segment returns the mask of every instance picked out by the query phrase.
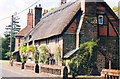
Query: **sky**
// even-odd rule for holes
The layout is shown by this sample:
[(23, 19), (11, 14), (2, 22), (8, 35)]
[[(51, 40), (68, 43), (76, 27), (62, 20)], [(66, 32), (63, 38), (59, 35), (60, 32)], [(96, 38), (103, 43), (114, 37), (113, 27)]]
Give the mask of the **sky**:
[[(34, 3), (38, 1), (39, 0), (0, 0), (0, 36), (4, 37), (3, 33), (5, 32), (5, 28), (6, 26), (11, 24), (11, 18), (9, 18), (2, 20), (1, 19), (8, 17), (9, 17), (15, 13), (16, 11), (17, 13), (27, 8), (33, 4)], [(34, 9), (35, 6), (41, 4), (41, 5), (43, 9), (47, 9), (49, 10), (51, 8), (55, 7), (59, 7), (59, 0), (40, 0), (37, 4), (30, 8), (30, 9)], [(20, 25), (22, 29), (27, 25), (27, 16), (28, 10), (25, 11), (18, 15), (19, 19), (20, 17), (19, 24)], [(110, 7), (112, 8), (114, 6), (118, 6), (118, 3), (120, 0), (105, 0)], [(67, 0), (67, 2), (71, 1), (72, 0)]]

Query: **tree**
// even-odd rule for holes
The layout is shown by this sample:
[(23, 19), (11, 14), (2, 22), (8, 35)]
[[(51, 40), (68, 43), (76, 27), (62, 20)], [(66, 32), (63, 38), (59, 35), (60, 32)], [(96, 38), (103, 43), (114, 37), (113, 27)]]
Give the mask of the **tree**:
[(119, 7), (115, 6), (111, 9), (115, 12), (119, 11)]
[[(6, 26), (5, 30), (6, 28), (6, 31), (4, 33), (5, 38), (2, 38), (2, 55), (3, 53), (2, 58), (3, 59), (9, 59), (9, 58), (10, 57), (8, 56), (7, 56), (9, 51), (10, 51), (10, 35), (11, 29), (11, 25), (7, 25), (9, 26)], [(18, 26), (19, 21), (18, 23), (19, 18), (18, 18), (17, 14), (14, 14), (13, 19), (13, 29), (12, 33), (13, 31), (12, 42), (12, 53), (14, 51), (15, 47), (15, 34), (17, 34), (20, 30), (21, 28), (19, 24)], [(4, 58), (7, 57), (8, 57), (8, 58)], [(6, 55), (6, 53), (7, 53), (7, 54)]]
[(96, 66), (96, 59), (98, 58), (96, 58), (98, 50), (97, 49), (97, 42), (91, 41), (87, 42), (85, 42), (85, 43), (80, 45), (78, 52), (78, 54), (72, 58), (70, 62), (69, 61), (70, 70), (71, 68), (71, 73), (73, 76), (74, 77), (79, 74), (90, 75)]
[[(13, 29), (12, 32), (14, 38), (16, 33), (17, 34), (20, 30), (21, 28), (21, 26), (17, 24), (20, 22), (18, 21), (20, 18), (19, 19), (16, 12), (13, 16)], [(8, 25), (8, 27), (7, 25), (5, 29), (7, 30), (4, 32), (5, 37), (6, 36), (10, 36), (11, 32), (11, 25)]]

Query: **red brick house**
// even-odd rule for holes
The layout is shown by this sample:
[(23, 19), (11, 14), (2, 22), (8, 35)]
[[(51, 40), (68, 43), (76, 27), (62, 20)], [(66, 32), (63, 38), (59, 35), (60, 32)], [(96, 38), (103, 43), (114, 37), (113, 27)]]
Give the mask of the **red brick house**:
[[(23, 44), (24, 44), (25, 40), (25, 36), (35, 25), (39, 22), (41, 17), (42, 17), (42, 8), (40, 4), (38, 8), (36, 5), (35, 9), (35, 13), (34, 17), (35, 17), (33, 20), (33, 10), (31, 9), (29, 9), (29, 11), (27, 15), (27, 26), (21, 30), (18, 34), (15, 35), (15, 50), (13, 54), (15, 59), (17, 59), (17, 61), (20, 61), (19, 51), (19, 47)], [(33, 23), (34, 20), (34, 25)]]
[[(60, 46), (61, 50), (61, 57), (64, 59), (69, 60), (76, 54), (78, 49), (81, 43), (82, 44), (88, 41), (100, 39), (99, 44), (99, 50), (102, 52), (97, 55), (97, 65), (99, 73), (103, 68), (108, 68), (108, 59), (111, 59), (112, 63), (112, 68), (114, 69), (118, 69), (119, 63), (119, 49), (118, 51), (119, 45), (119, 40), (118, 36), (119, 31), (118, 18), (116, 15), (107, 4), (106, 2), (99, 0), (102, 2), (96, 2), (97, 0), (93, 2), (86, 2), (83, 0), (83, 2), (80, 1), (82, 0), (76, 0), (68, 3), (64, 4), (57, 8), (49, 12), (43, 16), (40, 20), (24, 37), (24, 43), (28, 46), (32, 44), (35, 45), (39, 46), (40, 45), (44, 45), (49, 49), (51, 54), (53, 54), (53, 59), (55, 59), (56, 51), (56, 47)], [(62, 65), (60, 62), (59, 65)]]

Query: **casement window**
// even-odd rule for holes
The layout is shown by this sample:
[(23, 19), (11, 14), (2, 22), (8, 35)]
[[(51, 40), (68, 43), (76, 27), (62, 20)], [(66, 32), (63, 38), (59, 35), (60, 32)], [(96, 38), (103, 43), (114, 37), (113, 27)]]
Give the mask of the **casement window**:
[(39, 40), (39, 46), (41, 42)]
[(98, 22), (99, 24), (103, 24), (103, 15), (99, 15), (98, 18)]
[(18, 38), (18, 46), (20, 46), (20, 38)]
[(49, 44), (49, 39), (47, 39), (46, 42), (46, 44)]
[(58, 43), (59, 41), (59, 36), (57, 36), (55, 42)]

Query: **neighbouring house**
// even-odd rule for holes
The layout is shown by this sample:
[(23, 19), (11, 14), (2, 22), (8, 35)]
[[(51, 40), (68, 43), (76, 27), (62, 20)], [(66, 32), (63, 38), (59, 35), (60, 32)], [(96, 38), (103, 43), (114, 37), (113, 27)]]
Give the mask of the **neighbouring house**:
[[(97, 58), (97, 65), (99, 73), (100, 73), (103, 68), (109, 68), (109, 61), (111, 61), (111, 68), (114, 69), (118, 69), (119, 67), (119, 36), (118, 38), (119, 32), (118, 18), (116, 15), (112, 10), (107, 4), (107, 3), (102, 0), (99, 1), (101, 2), (96, 2), (100, 0), (94, 0), (94, 2), (88, 2), (85, 0), (76, 0), (66, 3), (66, 0), (65, 0), (64, 4), (63, 4), (59, 7), (45, 14), (31, 30), (25, 34), (24, 39), (24, 44), (26, 44), (26, 46), (32, 45), (36, 46), (40, 46), (42, 45), (46, 46), (53, 57), (52, 57), (54, 61), (54, 66), (56, 63), (55, 57), (56, 55), (56, 48), (59, 47), (60, 47), (61, 51), (61, 58), (65, 60), (69, 60), (76, 54), (80, 44), (83, 44), (84, 42), (91, 41), (92, 39), (96, 41), (98, 39), (99, 39), (98, 46), (99, 44), (99, 49), (101, 53), (98, 53)], [(62, 65), (62, 63), (58, 61), (58, 65)], [(18, 45), (17, 41), (16, 44)], [(18, 38), (20, 37), (19, 35)]]
[[(42, 17), (42, 8), (40, 4), (38, 8), (36, 5), (35, 9), (35, 13), (34, 18), (33, 20), (33, 9), (29, 9), (29, 11), (27, 15), (27, 26), (21, 30), (18, 34), (15, 35), (15, 51), (13, 52), (14, 58), (18, 61), (20, 61), (19, 48), (22, 44), (24, 44), (25, 39), (25, 35), (39, 22), (41, 17)], [(33, 23), (34, 20), (34, 25)]]

